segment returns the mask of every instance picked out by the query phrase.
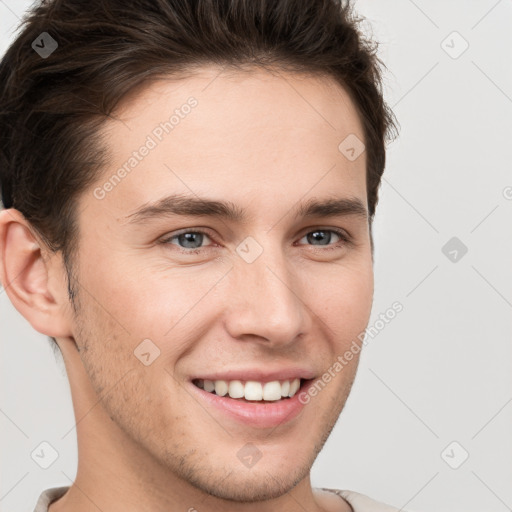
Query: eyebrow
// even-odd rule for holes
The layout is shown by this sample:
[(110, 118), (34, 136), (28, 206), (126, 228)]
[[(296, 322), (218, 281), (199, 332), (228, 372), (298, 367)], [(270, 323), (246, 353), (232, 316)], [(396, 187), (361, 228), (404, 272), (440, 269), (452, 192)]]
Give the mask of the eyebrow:
[[(155, 218), (174, 216), (191, 216), (195, 217), (208, 216), (240, 223), (245, 222), (249, 219), (246, 211), (230, 201), (222, 201), (176, 194), (164, 197), (154, 202), (148, 203), (126, 216), (129, 224), (137, 224)], [(351, 216), (356, 216), (368, 221), (368, 211), (359, 198), (354, 197), (328, 198), (321, 200), (314, 198), (300, 204), (294, 208), (296, 218)]]

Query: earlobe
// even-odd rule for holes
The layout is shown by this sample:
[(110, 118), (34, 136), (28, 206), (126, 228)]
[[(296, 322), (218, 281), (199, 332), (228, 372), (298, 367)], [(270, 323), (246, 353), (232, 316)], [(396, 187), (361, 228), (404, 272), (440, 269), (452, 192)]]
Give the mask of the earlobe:
[(32, 326), (39, 332), (48, 336), (61, 337), (70, 335), (70, 326), (65, 301), (67, 297), (65, 280), (56, 278), (61, 274), (59, 270), (60, 261), (55, 253), (51, 253), (41, 240), (35, 235), (29, 223), (19, 211), (11, 208), (0, 212), (0, 280), (13, 305)]

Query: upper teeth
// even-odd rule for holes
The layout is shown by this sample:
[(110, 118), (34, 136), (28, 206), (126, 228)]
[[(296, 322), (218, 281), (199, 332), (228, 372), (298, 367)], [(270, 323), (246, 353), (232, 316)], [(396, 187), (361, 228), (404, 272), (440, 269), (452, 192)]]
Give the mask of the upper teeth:
[(214, 392), (220, 396), (224, 396), (228, 394), (232, 398), (244, 398), (248, 400), (262, 401), (260, 400), (274, 401), (279, 400), (283, 397), (294, 397), (300, 386), (300, 379), (296, 378), (292, 380), (276, 381), (262, 383), (255, 381), (249, 381), (243, 382), (239, 380), (225, 381), (227, 380), (200, 380), (196, 381), (198, 386), (208, 392)]

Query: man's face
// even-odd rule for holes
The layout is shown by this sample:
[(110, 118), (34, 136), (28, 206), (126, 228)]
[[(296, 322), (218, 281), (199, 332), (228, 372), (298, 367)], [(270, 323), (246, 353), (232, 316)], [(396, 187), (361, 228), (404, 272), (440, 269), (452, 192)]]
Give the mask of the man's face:
[[(310, 201), (359, 200), (366, 209), (365, 154), (350, 160), (337, 147), (350, 133), (363, 140), (362, 126), (347, 94), (331, 80), (282, 74), (281, 78), (262, 71), (216, 76), (220, 70), (206, 67), (200, 75), (179, 81), (159, 81), (130, 99), (106, 126), (105, 135), (113, 159), (102, 177), (79, 200), (80, 249), (76, 263), (78, 303), (73, 332), (85, 370), (107, 414), (133, 444), (158, 465), (212, 495), (235, 500), (265, 499), (281, 495), (305, 478), (345, 404), (357, 368), (357, 354), (314, 396), (304, 394), (350, 347), (369, 322), (373, 293), (373, 275), (368, 221), (360, 213), (305, 216), (299, 210)], [(254, 401), (217, 396), (199, 387), (204, 380), (282, 382), (296, 378), (309, 379), (292, 399)], [(227, 202), (245, 218), (186, 214), (132, 215), (136, 210), (169, 196)], [(117, 172), (136, 151), (140, 154), (127, 172)], [(161, 127), (175, 112), (174, 127), (166, 133)], [(279, 389), (272, 383), (266, 391)], [(176, 198), (170, 205), (183, 205)], [(259, 385), (249, 385), (257, 394)]]

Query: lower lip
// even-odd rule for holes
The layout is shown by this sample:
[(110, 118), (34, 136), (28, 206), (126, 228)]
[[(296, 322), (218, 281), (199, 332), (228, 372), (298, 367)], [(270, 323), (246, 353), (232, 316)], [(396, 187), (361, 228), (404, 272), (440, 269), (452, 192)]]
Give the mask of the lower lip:
[(255, 427), (264, 428), (274, 428), (280, 425), (286, 424), (298, 416), (305, 406), (299, 399), (299, 395), (307, 390), (314, 380), (307, 380), (301, 387), (293, 397), (286, 399), (273, 402), (252, 402), (233, 399), (228, 396), (220, 396), (206, 391), (196, 386), (191, 381), (190, 384), (194, 391), (201, 399), (230, 417), (243, 424)]

